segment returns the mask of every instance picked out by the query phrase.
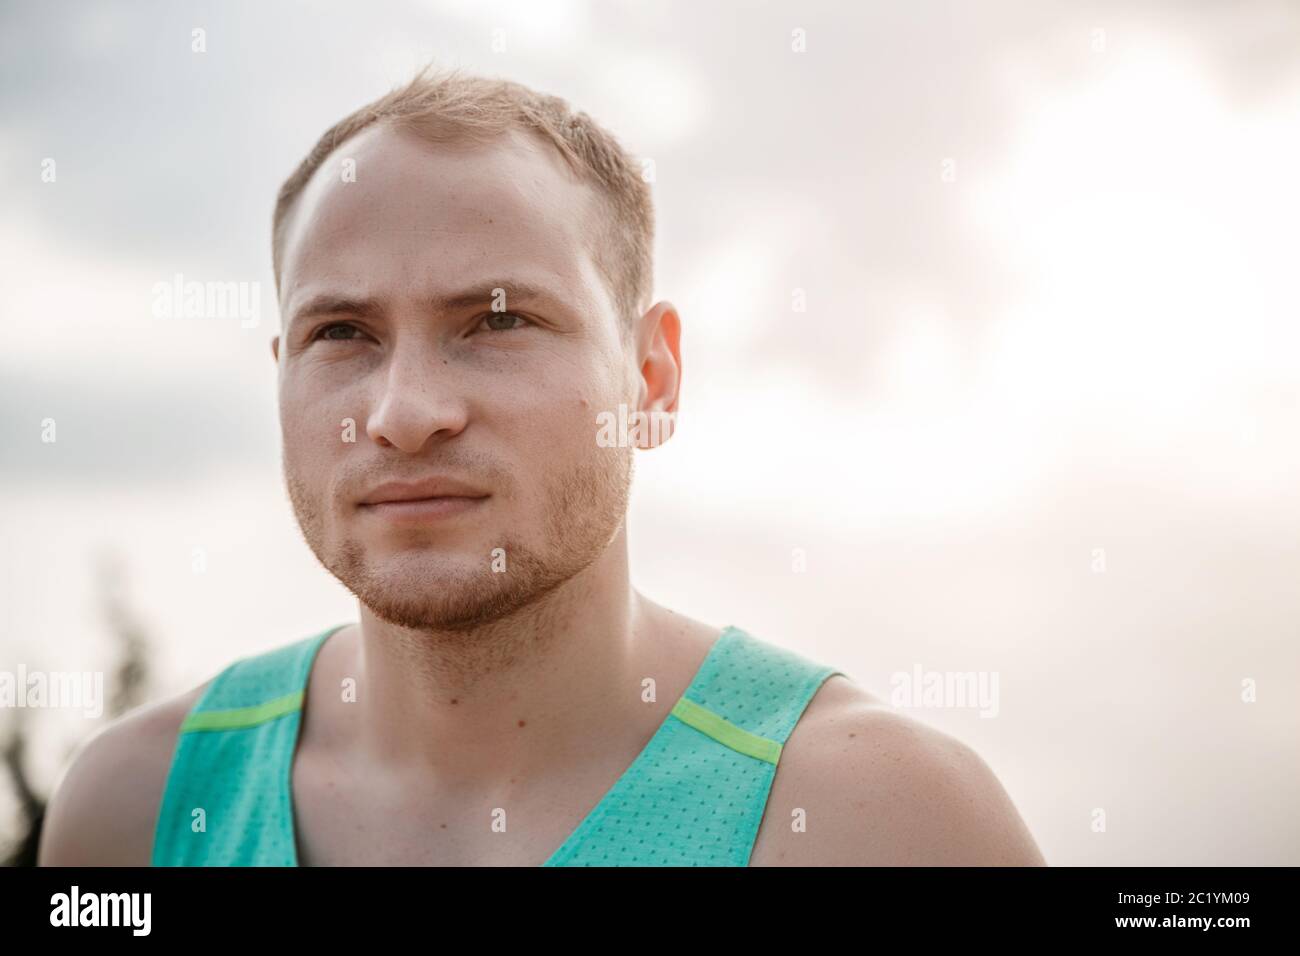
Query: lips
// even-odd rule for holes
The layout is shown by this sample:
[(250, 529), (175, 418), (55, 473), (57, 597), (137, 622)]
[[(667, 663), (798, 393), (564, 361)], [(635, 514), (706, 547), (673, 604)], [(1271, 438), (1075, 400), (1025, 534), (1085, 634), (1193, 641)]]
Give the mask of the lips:
[(472, 514), (485, 507), (489, 497), (439, 496), (429, 498), (385, 501), (361, 506), (360, 513), (391, 524), (407, 526), (422, 526), (458, 516)]
[(445, 476), (436, 476), (412, 482), (386, 482), (370, 490), (358, 503), (362, 506), (372, 506), (395, 503), (462, 499), (478, 500), (488, 497), (487, 493), (467, 483)]

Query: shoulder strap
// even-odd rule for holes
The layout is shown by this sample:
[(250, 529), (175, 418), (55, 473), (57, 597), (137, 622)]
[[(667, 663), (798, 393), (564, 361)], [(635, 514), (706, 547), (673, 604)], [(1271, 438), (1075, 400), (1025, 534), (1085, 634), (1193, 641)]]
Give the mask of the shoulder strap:
[(831, 676), (843, 672), (755, 638), (731, 626), (718, 637), (695, 678), (641, 754), (572, 835), (547, 862), (547, 866), (746, 866), (756, 839), (783, 746), (818, 688)]
[(722, 634), (689, 688), (673, 710), (673, 715), (732, 748), (776, 765), (783, 747), (815, 692), (828, 677), (842, 672), (808, 659), (782, 647), (762, 641), (735, 627)]
[(216, 676), (182, 723), (159, 811), (152, 854), (153, 866), (202, 865), (296, 865), (290, 786), (290, 771), (300, 723), (301, 709), (312, 664), (322, 643), (342, 625), (275, 650), (236, 661)]

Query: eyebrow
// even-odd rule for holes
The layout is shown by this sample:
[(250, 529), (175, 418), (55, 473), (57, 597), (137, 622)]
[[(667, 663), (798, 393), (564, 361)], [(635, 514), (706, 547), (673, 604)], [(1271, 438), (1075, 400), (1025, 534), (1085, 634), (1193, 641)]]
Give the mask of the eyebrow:
[[(521, 280), (496, 280), (480, 282), (456, 291), (433, 297), (424, 303), (432, 313), (446, 313), (490, 302), (494, 297), (494, 289), (504, 290), (507, 309), (514, 302), (547, 302), (562, 306), (563, 301), (546, 287)], [(320, 316), (346, 314), (361, 316), (373, 316), (383, 312), (383, 301), (377, 298), (359, 297), (329, 292), (314, 295), (293, 311), (287, 324), (291, 328), (297, 320), (306, 316)]]

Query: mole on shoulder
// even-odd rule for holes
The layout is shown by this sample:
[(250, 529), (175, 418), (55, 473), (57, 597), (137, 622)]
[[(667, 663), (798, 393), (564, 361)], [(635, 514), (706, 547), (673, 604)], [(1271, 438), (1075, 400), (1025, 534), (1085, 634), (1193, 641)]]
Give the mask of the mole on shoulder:
[(517, 722), (519, 727), (524, 727), (525, 725), (525, 721), (521, 719)]

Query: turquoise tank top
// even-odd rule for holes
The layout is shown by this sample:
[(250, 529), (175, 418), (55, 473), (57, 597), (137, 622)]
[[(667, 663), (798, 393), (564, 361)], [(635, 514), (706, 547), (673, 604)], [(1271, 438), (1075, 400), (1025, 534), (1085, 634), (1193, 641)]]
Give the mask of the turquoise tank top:
[[(784, 745), (814, 694), (829, 676), (844, 673), (758, 639), (735, 627), (728, 627), (718, 636), (690, 685), (641, 752), (543, 866), (747, 866)], [(298, 866), (290, 773), (308, 679), (317, 650), (340, 625), (310, 638), (231, 664), (213, 680), (181, 725), (157, 820), (151, 860), (153, 866)]]

